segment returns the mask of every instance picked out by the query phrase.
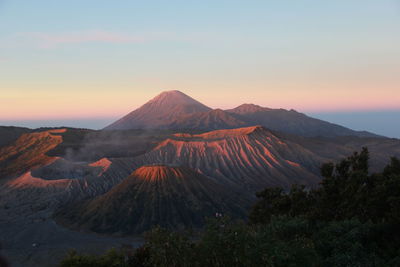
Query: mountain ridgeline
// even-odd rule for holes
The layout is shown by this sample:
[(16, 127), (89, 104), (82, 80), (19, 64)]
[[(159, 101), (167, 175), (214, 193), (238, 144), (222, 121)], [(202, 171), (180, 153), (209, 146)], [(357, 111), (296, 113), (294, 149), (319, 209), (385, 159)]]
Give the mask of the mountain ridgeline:
[(324, 137), (347, 136), (376, 137), (378, 135), (363, 131), (356, 131), (334, 124), (307, 116), (294, 110), (276, 109), (265, 108), (252, 104), (243, 104), (233, 109), (225, 110), (217, 109), (213, 110), (183, 93), (175, 90), (163, 92), (139, 108), (133, 111), (117, 121), (106, 127), (105, 130), (149, 129), (195, 130), (201, 130), (206, 131), (222, 129), (230, 129), (249, 126), (261, 125), (271, 130), (297, 135), (309, 137), (324, 136)]

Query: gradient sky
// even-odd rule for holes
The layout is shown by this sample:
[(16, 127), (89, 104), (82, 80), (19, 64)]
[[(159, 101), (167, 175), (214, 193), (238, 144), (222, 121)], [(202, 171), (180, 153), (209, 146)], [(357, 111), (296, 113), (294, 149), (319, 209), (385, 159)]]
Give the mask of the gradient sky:
[(70, 126), (82, 126), (98, 128), (136, 108), (163, 90), (180, 90), (211, 107), (231, 108), (243, 103), (252, 103), (274, 108), (286, 108), (329, 118), (329, 114), (339, 114), (331, 120), (350, 119), (345, 126), (356, 128), (360, 125), (360, 114), (382, 114), (376, 122), (381, 122), (384, 112), (397, 115), (385, 125), (375, 123), (372, 119), (365, 129), (378, 128), (380, 133), (400, 137), (400, 7), (400, 1), (377, 0), (297, 1), (208, 0), (196, 1), (122, 1), (80, 0), (54, 1), (0, 0), (0, 124), (35, 125), (40, 122), (51, 126), (61, 122), (68, 122)]

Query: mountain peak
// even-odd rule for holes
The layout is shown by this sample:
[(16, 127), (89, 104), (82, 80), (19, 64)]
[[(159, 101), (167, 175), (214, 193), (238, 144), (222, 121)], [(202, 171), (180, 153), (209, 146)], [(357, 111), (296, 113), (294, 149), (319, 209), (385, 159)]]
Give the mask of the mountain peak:
[(258, 112), (267, 110), (271, 110), (268, 108), (262, 107), (258, 105), (253, 104), (249, 104), (245, 103), (233, 109), (227, 110), (227, 112), (229, 112), (239, 114), (245, 114)]
[(183, 104), (184, 105), (200, 105), (207, 108), (208, 109), (209, 108), (189, 96), (180, 91), (176, 90), (172, 90), (170, 91), (164, 91), (145, 104), (145, 105), (150, 104), (161, 105), (166, 106)]
[(260, 106), (255, 104), (249, 103), (245, 103), (240, 105), (236, 108), (263, 108)]
[(157, 98), (172, 97), (185, 97), (190, 98), (189, 96), (182, 92), (178, 90), (166, 90), (168, 91), (163, 91), (155, 97), (153, 98)]
[(187, 95), (177, 90), (172, 90), (170, 91), (164, 91), (137, 109), (128, 114), (124, 117), (105, 128), (110, 130), (121, 129), (151, 129), (162, 128), (179, 118), (179, 117), (188, 115), (199, 112), (206, 112), (212, 109), (199, 102)]

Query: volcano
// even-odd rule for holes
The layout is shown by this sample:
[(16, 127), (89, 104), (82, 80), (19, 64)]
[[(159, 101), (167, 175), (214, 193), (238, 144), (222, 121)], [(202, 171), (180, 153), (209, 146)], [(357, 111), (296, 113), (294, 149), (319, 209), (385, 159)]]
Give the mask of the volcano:
[(160, 165), (148, 165), (139, 168), (108, 192), (94, 199), (84, 203), (71, 206), (59, 212), (56, 216), (60, 222), (70, 226), (102, 233), (139, 233), (150, 229), (156, 225), (168, 228), (179, 229), (188, 227), (195, 228), (203, 225), (207, 217), (215, 216), (215, 213), (227, 213), (243, 217), (249, 202), (239, 199), (227, 188), (220, 185), (209, 178), (187, 167)]
[(289, 134), (307, 137), (325, 137), (348, 136), (371, 137), (380, 137), (377, 135), (364, 131), (357, 131), (338, 125), (310, 117), (294, 110), (276, 109), (267, 108), (252, 104), (243, 104), (233, 109), (223, 110), (210, 108), (179, 91), (176, 90), (163, 92), (142, 106), (115, 122), (103, 129), (106, 130), (150, 129), (161, 129), (195, 131), (208, 131), (222, 129), (230, 129), (250, 126), (261, 125), (271, 130)]
[(174, 90), (172, 91), (167, 91), (163, 92), (139, 108), (133, 111), (104, 129), (109, 130), (143, 129), (150, 129), (169, 128), (168, 126), (176, 120), (184, 116), (199, 112), (206, 112), (212, 109), (208, 107), (179, 91)]

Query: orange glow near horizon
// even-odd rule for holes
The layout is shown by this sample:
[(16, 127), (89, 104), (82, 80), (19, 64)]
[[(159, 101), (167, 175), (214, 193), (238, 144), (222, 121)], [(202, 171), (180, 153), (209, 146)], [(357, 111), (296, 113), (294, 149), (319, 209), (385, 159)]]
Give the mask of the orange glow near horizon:
[[(163, 91), (179, 90), (211, 108), (230, 109), (247, 102), (271, 108), (295, 109), (300, 112), (342, 112), (400, 110), (400, 38), (399, 29), (400, 21), (398, 1), (368, 1), (361, 5), (357, 0), (324, 2), (318, 0), (308, 9), (308, 0), (289, 5), (281, 1), (256, 1), (250, 4), (245, 1), (160, 1), (154, 10), (154, 3), (147, 1), (124, 1), (118, 4), (109, 1), (96, 5), (83, 1), (60, 1), (56, 6), (50, 1), (27, 1), (23, 6), (16, 1), (0, 1), (1, 23), (8, 26), (0, 29), (0, 120), (10, 122), (17, 120), (60, 120), (118, 118), (136, 109)], [(88, 19), (87, 10), (93, 11)]]

